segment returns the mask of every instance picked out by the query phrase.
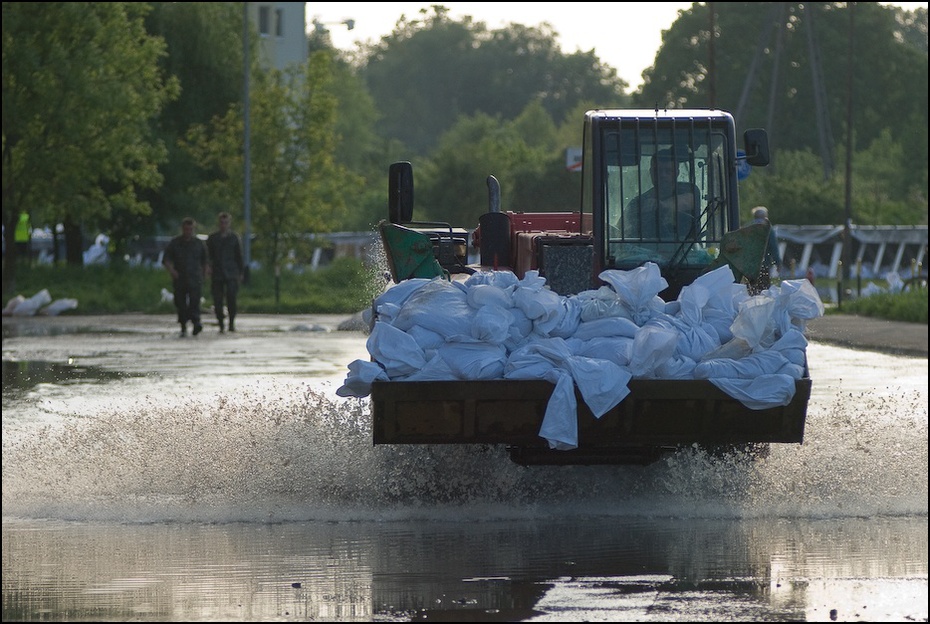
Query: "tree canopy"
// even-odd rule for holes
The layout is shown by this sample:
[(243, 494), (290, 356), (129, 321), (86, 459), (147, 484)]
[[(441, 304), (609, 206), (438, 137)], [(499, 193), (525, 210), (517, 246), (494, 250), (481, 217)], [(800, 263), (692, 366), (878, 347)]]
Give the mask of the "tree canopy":
[[(271, 70), (257, 74), (250, 96), (251, 176), (251, 203), (257, 254), (271, 268), (277, 268), (291, 249), (306, 248), (305, 234), (329, 231), (345, 208), (345, 191), (356, 179), (334, 161), (336, 100), (331, 90), (331, 59), (328, 52), (315, 52), (304, 67), (295, 66), (285, 71)], [(216, 212), (240, 205), (244, 193), (243, 116), (241, 108), (237, 106), (208, 124), (192, 126), (184, 145), (197, 162), (217, 172), (217, 177), (197, 188), (197, 195)]]
[[(928, 100), (927, 9), (910, 12), (876, 3), (692, 3), (663, 34), (662, 45), (636, 93), (592, 52), (562, 53), (553, 26), (512, 24), (494, 30), (468, 16), (455, 21), (441, 4), (400, 19), (391, 34), (347, 57), (335, 52), (325, 37), (307, 35), (312, 61), (291, 77), (252, 65), (254, 222), (264, 260), (277, 266), (286, 250), (279, 245), (325, 230), (369, 227), (386, 214), (387, 168), (393, 160), (411, 160), (415, 166), (418, 217), (470, 226), (487, 207), (487, 175), (499, 178), (504, 210), (575, 210), (581, 179), (565, 168), (565, 149), (580, 146), (582, 112), (595, 107), (719, 107), (734, 112), (739, 128), (766, 127), (773, 150), (773, 166), (756, 172), (740, 185), (744, 209), (759, 203), (770, 207), (775, 223), (839, 223), (844, 215), (844, 169), (848, 149), (852, 165), (853, 213), (858, 224), (927, 224)], [(243, 199), (242, 3), (4, 3), (3, 8), (3, 221), (8, 244), (4, 260), (4, 291), (15, 274), (14, 225), (22, 210), (38, 225), (63, 223), (74, 244), (69, 246), (71, 261), (80, 260), (82, 231), (109, 228), (123, 238), (175, 226), (182, 215), (211, 219), (217, 210), (237, 211)]]
[(533, 27), (516, 24), (493, 30), (469, 17), (454, 22), (443, 5), (433, 5), (416, 19), (400, 18), (393, 33), (367, 48), (360, 72), (383, 118), (380, 128), (384, 136), (396, 138), (415, 155), (424, 156), (438, 144), (439, 137), (461, 116), (488, 115), (508, 120), (517, 117), (531, 101), (538, 101), (552, 118), (559, 120), (581, 100), (596, 101), (602, 106), (621, 106), (628, 101), (623, 91), (628, 85), (616, 75), (616, 70), (602, 63), (590, 52), (562, 53), (558, 44), (558, 34), (546, 23)]
[[(766, 127), (773, 152), (773, 166), (759, 174), (779, 177), (764, 186), (797, 184), (799, 172), (792, 165), (807, 158), (787, 156), (791, 151), (818, 155), (808, 162), (821, 179), (844, 175), (842, 158), (849, 133), (847, 111), (852, 110), (853, 152), (869, 150), (875, 141), (892, 141), (900, 149), (884, 153), (895, 158), (897, 189), (888, 189), (895, 201), (910, 198), (911, 210), (895, 213), (910, 222), (920, 218), (921, 203), (913, 198), (922, 197), (923, 223), (926, 219), (928, 143), (927, 9), (909, 13), (899, 8), (870, 3), (731, 3), (696, 3), (681, 15), (665, 34), (654, 65), (644, 73), (644, 84), (634, 98), (645, 106), (693, 107), (710, 105), (711, 82), (715, 85), (716, 106), (733, 112), (740, 128)], [(843, 214), (843, 192), (835, 193), (830, 209), (803, 212), (804, 220), (796, 223), (819, 223)], [(714, 12), (716, 76), (709, 76), (711, 8)], [(868, 175), (877, 169), (857, 160), (856, 176)], [(804, 188), (818, 181), (814, 179), (799, 185)], [(856, 211), (864, 218), (873, 211)], [(757, 203), (772, 202), (760, 196)], [(781, 195), (799, 193), (786, 189)]]

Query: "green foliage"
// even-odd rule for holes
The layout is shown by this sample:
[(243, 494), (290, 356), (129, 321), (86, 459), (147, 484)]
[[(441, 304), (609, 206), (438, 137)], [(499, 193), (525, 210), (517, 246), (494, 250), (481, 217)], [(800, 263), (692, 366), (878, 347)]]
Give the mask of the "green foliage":
[(771, 163), (772, 170), (754, 168), (749, 177), (740, 184), (741, 222), (746, 223), (751, 222), (751, 211), (754, 206), (767, 205), (773, 224), (781, 223), (797, 225), (817, 225), (841, 223), (845, 222), (844, 191), (842, 177), (824, 181), (819, 158), (808, 150), (798, 151), (780, 151), (776, 162)]
[[(110, 219), (113, 214), (144, 215), (151, 209), (138, 193), (158, 187), (163, 182), (157, 167), (167, 157), (164, 145), (152, 135), (151, 123), (178, 91), (176, 81), (163, 75), (157, 62), (165, 53), (164, 40), (146, 34), (142, 20), (150, 9), (146, 3), (54, 2), (33, 3), (3, 2), (3, 223), (9, 233), (21, 209), (30, 212), (33, 224), (93, 224)], [(15, 279), (16, 267), (11, 258), (5, 258), (4, 285)], [(80, 261), (81, 249), (68, 249), (68, 259)]]
[(462, 116), (486, 115), (494, 118), (513, 119), (532, 101), (538, 101), (552, 118), (560, 119), (581, 100), (597, 101), (603, 106), (622, 105), (627, 99), (623, 92), (626, 85), (616, 74), (616, 70), (603, 64), (590, 52), (562, 53), (557, 44), (558, 35), (548, 23), (533, 27), (515, 24), (490, 32), (483, 22), (475, 22), (467, 16), (460, 21), (451, 20), (445, 7), (433, 4), (429, 10), (423, 9), (418, 19), (401, 17), (393, 33), (368, 47), (361, 72), (378, 108), (383, 114), (382, 133), (387, 137), (396, 138), (416, 156), (424, 156), (434, 149), (440, 136)]
[[(256, 37), (252, 37), (252, 220), (256, 257), (272, 271), (293, 248), (301, 257), (310, 253), (313, 232), (340, 230), (370, 231), (386, 214), (388, 165), (396, 159), (415, 162), (416, 216), (472, 227), (487, 207), (486, 177), (493, 173), (501, 182), (504, 210), (572, 210), (578, 206), (580, 175), (564, 170), (565, 148), (579, 146), (582, 115), (585, 109), (630, 106), (623, 81), (591, 52), (561, 53), (553, 27), (512, 24), (494, 31), (468, 17), (455, 21), (438, 4), (399, 21), (393, 34), (361, 49), (350, 60), (334, 52), (326, 39), (307, 38), (312, 57), (299, 77), (261, 71)], [(223, 209), (243, 223), (242, 6), (233, 3), (3, 3), (3, 219), (11, 250), (14, 220), (22, 208), (37, 226), (64, 223), (70, 258), (80, 261), (81, 241), (106, 231), (120, 256), (121, 245), (131, 237), (176, 230), (179, 218), (188, 214), (207, 224)], [(773, 151), (773, 164), (740, 184), (744, 220), (753, 204), (768, 205), (775, 224), (838, 224), (845, 220), (846, 89), (850, 26), (854, 28), (852, 211), (854, 223), (903, 224), (927, 223), (927, 9), (912, 13), (876, 3), (694, 3), (664, 32), (662, 46), (640, 92), (633, 95), (636, 106), (707, 106), (714, 91), (716, 106), (735, 112), (740, 128), (767, 127)], [(822, 68), (829, 150), (822, 152), (808, 33), (812, 33)], [(709, 76), (709, 6), (715, 8), (715, 76)], [(4, 293), (16, 277), (15, 253), (4, 256)], [(770, 25), (774, 20), (787, 26), (779, 55)]]
[(414, 167), (417, 184), (415, 219), (443, 221), (466, 227), (473, 227), (488, 209), (487, 176), (494, 175), (501, 184), (501, 209), (519, 211), (569, 211), (578, 209), (580, 175), (566, 170), (564, 151), (559, 130), (539, 103), (531, 102), (521, 114), (511, 121), (495, 119), (483, 114), (461, 118), (442, 138), (432, 160), (427, 161), (421, 169)]
[[(168, 160), (161, 168), (165, 180), (159, 191), (146, 195), (153, 208), (153, 216), (133, 226), (133, 235), (148, 235), (174, 231), (183, 217), (190, 216), (202, 222), (212, 222), (215, 215), (212, 206), (205, 206), (191, 193), (192, 189), (215, 174), (211, 171), (206, 171), (179, 145), (179, 141), (193, 124), (205, 124), (215, 117), (222, 116), (234, 105), (241, 104), (244, 84), (243, 65), (243, 11), (240, 3), (218, 2), (155, 2), (145, 21), (148, 32), (165, 40), (168, 52), (161, 60), (161, 67), (166, 74), (176, 77), (180, 86), (180, 96), (166, 106), (159, 118), (156, 130), (168, 149)], [(257, 64), (258, 35), (249, 38), (251, 59)]]
[[(248, 284), (240, 288), (239, 305), (240, 312), (254, 314), (352, 314), (369, 307), (373, 298), (382, 291), (384, 283), (376, 269), (351, 258), (340, 258), (318, 271), (295, 271), (283, 269), (277, 279), (272, 271), (252, 270)], [(170, 277), (162, 268), (92, 265), (86, 267), (37, 265), (22, 266), (17, 293), (29, 298), (45, 288), (53, 299), (72, 298), (78, 300), (78, 308), (64, 314), (77, 315), (133, 313), (174, 313), (173, 303), (162, 301), (162, 289), (171, 289)], [(925, 287), (909, 289), (900, 293), (884, 293), (843, 301), (841, 309), (828, 308), (828, 313), (848, 313), (900, 321), (928, 323), (928, 292)], [(208, 279), (204, 292), (204, 314), (211, 305)]]
[(926, 286), (910, 288), (900, 293), (882, 293), (843, 302), (840, 312), (893, 320), (928, 324), (928, 294)]
[[(633, 98), (643, 106), (695, 107), (710, 106), (711, 84), (716, 88), (714, 106), (733, 112), (740, 128), (760, 127), (768, 129), (773, 155), (772, 179), (765, 190), (775, 192), (752, 200), (774, 208), (774, 218), (780, 223), (840, 223), (845, 220), (845, 210), (830, 210), (831, 202), (844, 207), (845, 147), (850, 130), (854, 134), (854, 221), (861, 223), (885, 222), (886, 207), (895, 223), (927, 223), (928, 102), (927, 9), (908, 14), (898, 7), (869, 3), (731, 3), (693, 3), (665, 34), (654, 66), (646, 71), (644, 86)], [(797, 178), (798, 168), (785, 169), (786, 152), (818, 154), (818, 158)], [(708, 10), (715, 7), (715, 76), (710, 76)], [(812, 186), (814, 175), (826, 170), (829, 183), (820, 185), (836, 198), (832, 199)], [(800, 221), (781, 217), (806, 203), (811, 207)], [(823, 106), (819, 107), (815, 84), (822, 86)], [(847, 109), (852, 106), (852, 129), (847, 128)], [(820, 60), (819, 81), (817, 77), (815, 58)], [(852, 102), (849, 98), (848, 80), (852, 81)], [(776, 26), (783, 25), (779, 39)]]
[[(328, 89), (332, 79), (330, 54), (316, 51), (304, 67), (281, 72), (276, 70), (257, 73), (251, 97), (251, 191), (252, 222), (257, 236), (255, 251), (272, 270), (279, 266), (290, 247), (286, 239), (312, 232), (328, 231), (346, 209), (343, 191), (353, 185), (355, 178), (333, 159), (335, 140), (334, 127), (336, 99)], [(213, 168), (221, 175), (198, 190), (199, 196), (216, 210), (238, 205), (244, 194), (242, 138), (244, 123), (241, 111), (230, 109), (228, 113), (208, 126), (199, 125), (192, 128), (185, 145), (195, 159), (204, 166)]]
[[(72, 298), (78, 300), (78, 308), (66, 314), (173, 313), (173, 303), (162, 301), (162, 289), (171, 290), (171, 278), (163, 268), (92, 265), (83, 267), (40, 265), (22, 266), (16, 293), (28, 298), (46, 288), (53, 299)], [(239, 310), (244, 313), (287, 313), (291, 314), (332, 313), (354, 313), (370, 306), (372, 299), (383, 285), (369, 268), (352, 258), (342, 258), (319, 270), (298, 272), (283, 269), (277, 279), (272, 271), (252, 270), (248, 284), (241, 286), (239, 297)], [(203, 293), (205, 315), (212, 303), (208, 278)]]
[(867, 148), (855, 153), (853, 164), (856, 174), (853, 179), (853, 211), (855, 223), (871, 225), (898, 225), (927, 224), (927, 197), (920, 198), (920, 187), (909, 182), (907, 173), (908, 167), (903, 145), (893, 140), (889, 129), (885, 129)]

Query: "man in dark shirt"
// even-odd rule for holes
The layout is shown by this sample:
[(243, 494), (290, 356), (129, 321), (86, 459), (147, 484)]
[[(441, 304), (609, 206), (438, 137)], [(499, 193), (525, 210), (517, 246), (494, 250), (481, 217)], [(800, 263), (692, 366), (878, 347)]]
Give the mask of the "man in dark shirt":
[(244, 264), (239, 237), (231, 229), (231, 215), (225, 211), (218, 214), (218, 230), (210, 234), (207, 240), (208, 258), (214, 309), (221, 333), (225, 332), (224, 321), (224, 299), (229, 318), (229, 330), (234, 333), (237, 308), (237, 298), (238, 288), (244, 274)]
[(200, 305), (203, 281), (207, 266), (207, 247), (194, 233), (195, 225), (193, 218), (185, 218), (182, 222), (182, 233), (170, 241), (163, 255), (163, 265), (172, 277), (174, 292), (174, 302), (178, 315), (178, 321), (181, 326), (181, 337), (187, 334), (187, 322), (191, 321), (193, 325), (193, 335), (198, 335), (202, 330)]

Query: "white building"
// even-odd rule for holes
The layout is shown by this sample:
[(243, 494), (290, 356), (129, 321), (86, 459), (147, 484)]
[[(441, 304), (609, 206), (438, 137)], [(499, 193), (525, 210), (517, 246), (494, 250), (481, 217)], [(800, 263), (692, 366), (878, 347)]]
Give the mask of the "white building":
[(308, 56), (307, 52), (308, 48), (306, 30), (306, 2), (250, 2), (246, 4), (249, 16), (259, 36), (259, 45), (262, 65), (282, 70), (293, 63), (304, 64)]

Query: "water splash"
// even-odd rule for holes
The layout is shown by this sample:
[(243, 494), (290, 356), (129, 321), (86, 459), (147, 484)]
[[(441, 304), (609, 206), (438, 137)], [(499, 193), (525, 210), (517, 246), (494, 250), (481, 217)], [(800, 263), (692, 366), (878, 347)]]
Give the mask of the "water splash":
[(523, 467), (511, 462), (504, 448), (488, 446), (372, 446), (368, 399), (340, 399), (302, 383), (258, 383), (210, 397), (166, 401), (153, 397), (106, 409), (93, 417), (72, 417), (19, 436), (4, 435), (2, 493), (4, 516), (131, 522), (186, 521), (211, 522), (333, 520), (484, 520), (582, 516), (697, 517), (711, 518), (785, 516), (830, 517), (927, 513), (927, 403), (919, 393), (891, 397), (868, 393), (810, 406), (804, 445), (773, 445), (767, 458), (736, 452), (720, 457), (691, 447), (648, 466)]

